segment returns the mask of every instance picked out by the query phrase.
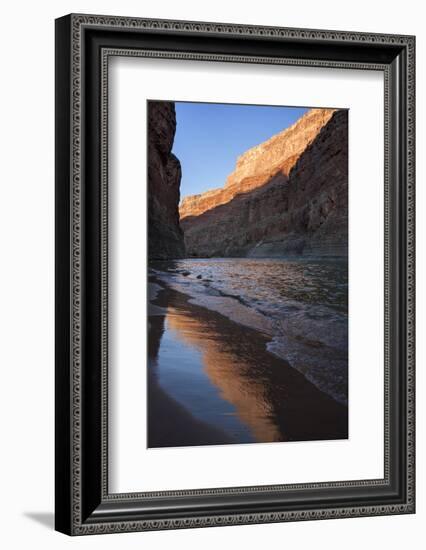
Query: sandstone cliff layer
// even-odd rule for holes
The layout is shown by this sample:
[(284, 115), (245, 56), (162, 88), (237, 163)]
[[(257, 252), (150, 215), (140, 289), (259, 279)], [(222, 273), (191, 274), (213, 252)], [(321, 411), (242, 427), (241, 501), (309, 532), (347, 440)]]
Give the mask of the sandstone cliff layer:
[(248, 150), (237, 159), (235, 170), (229, 175), (223, 188), (210, 190), (202, 194), (190, 196), (183, 199), (180, 208), (181, 219), (191, 216), (197, 216), (206, 211), (228, 202), (237, 195), (252, 190), (265, 184), (278, 174), (284, 181), (302, 153), (315, 138), (320, 130), (330, 119), (335, 110), (329, 109), (311, 109), (293, 125), (262, 143)]
[(179, 160), (171, 153), (176, 129), (176, 116), (174, 103), (149, 101), (148, 106), (148, 250), (149, 260), (181, 258), (185, 256), (185, 248), (182, 229), (180, 228), (178, 207), (180, 199), (181, 166)]
[(224, 256), (241, 256), (264, 257), (300, 255), (313, 256), (347, 256), (348, 172), (348, 125), (347, 110), (312, 109), (290, 128), (244, 154), (238, 159), (235, 171), (229, 176), (224, 188), (184, 199), (180, 207), (181, 225), (184, 231), (187, 255), (199, 257)]

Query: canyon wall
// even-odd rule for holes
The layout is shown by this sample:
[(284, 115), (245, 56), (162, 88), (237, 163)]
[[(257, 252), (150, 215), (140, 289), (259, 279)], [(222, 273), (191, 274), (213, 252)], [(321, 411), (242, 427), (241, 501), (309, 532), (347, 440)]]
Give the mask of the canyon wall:
[(185, 256), (185, 249), (183, 233), (179, 223), (179, 212), (181, 169), (179, 160), (171, 153), (176, 129), (176, 116), (174, 103), (150, 101), (148, 105), (148, 255), (150, 260), (181, 258)]
[(206, 211), (228, 202), (237, 195), (254, 189), (263, 185), (276, 175), (287, 176), (301, 154), (317, 135), (319, 131), (330, 119), (335, 110), (329, 109), (311, 109), (293, 125), (285, 130), (247, 151), (237, 159), (235, 170), (228, 176), (224, 187), (211, 190), (201, 194), (184, 198), (180, 206), (180, 213), (181, 219), (191, 216), (197, 216)]
[(224, 187), (184, 199), (180, 206), (181, 225), (184, 231), (187, 254), (196, 257), (229, 256), (271, 257), (298, 255), (313, 256), (347, 256), (348, 174), (348, 119), (346, 110), (322, 109), (311, 109), (291, 127), (242, 155), (237, 161), (235, 171), (228, 177)]

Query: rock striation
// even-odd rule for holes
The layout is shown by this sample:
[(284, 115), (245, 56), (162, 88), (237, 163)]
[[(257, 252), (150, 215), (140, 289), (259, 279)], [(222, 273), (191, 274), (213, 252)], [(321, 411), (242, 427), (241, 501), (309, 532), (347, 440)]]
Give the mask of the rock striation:
[(174, 103), (151, 101), (148, 104), (148, 255), (150, 260), (181, 258), (185, 256), (185, 248), (183, 234), (179, 221), (179, 211), (181, 171), (180, 161), (171, 153), (176, 129), (176, 116)]
[(228, 177), (223, 188), (210, 190), (202, 194), (190, 196), (183, 199), (180, 208), (181, 219), (190, 216), (197, 216), (210, 209), (228, 202), (237, 195), (251, 190), (263, 185), (276, 175), (287, 176), (301, 154), (317, 135), (319, 131), (330, 119), (334, 111), (330, 109), (311, 109), (293, 125), (262, 143), (250, 149), (237, 159), (235, 170)]
[(224, 187), (184, 199), (180, 206), (181, 225), (184, 231), (187, 254), (196, 257), (229, 256), (271, 257), (298, 255), (313, 256), (347, 256), (348, 174), (348, 118), (346, 110), (323, 109), (311, 109), (292, 126), (263, 143), (249, 150), (238, 159), (235, 170), (228, 178)]

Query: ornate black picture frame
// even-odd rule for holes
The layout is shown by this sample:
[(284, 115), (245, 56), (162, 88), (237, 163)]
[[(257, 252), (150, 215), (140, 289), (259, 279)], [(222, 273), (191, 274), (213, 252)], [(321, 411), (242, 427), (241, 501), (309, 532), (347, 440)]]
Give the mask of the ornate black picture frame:
[[(414, 228), (415, 38), (407, 36), (131, 18), (72, 14), (56, 20), (56, 530), (71, 535), (77, 535), (224, 525), (414, 513)], [(107, 133), (108, 111), (107, 82), (108, 58), (115, 55), (159, 58), (238, 62), (377, 70), (384, 72), (385, 172), (385, 288), (384, 479), (334, 482), (121, 494), (111, 494), (108, 490), (108, 451), (107, 256)]]

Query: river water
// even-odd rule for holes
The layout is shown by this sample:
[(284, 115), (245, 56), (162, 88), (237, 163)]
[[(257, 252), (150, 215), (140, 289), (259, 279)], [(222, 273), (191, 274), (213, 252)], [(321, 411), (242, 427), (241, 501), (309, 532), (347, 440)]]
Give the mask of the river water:
[(319, 389), (342, 405), (348, 405), (348, 267), (346, 259), (277, 259), (215, 258), (211, 259), (187, 259), (164, 263), (155, 263), (150, 268), (150, 272), (173, 289), (187, 295), (192, 303), (222, 314), (232, 321), (255, 330), (268, 337), (265, 345), (268, 352), (286, 361)]

